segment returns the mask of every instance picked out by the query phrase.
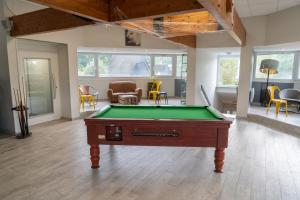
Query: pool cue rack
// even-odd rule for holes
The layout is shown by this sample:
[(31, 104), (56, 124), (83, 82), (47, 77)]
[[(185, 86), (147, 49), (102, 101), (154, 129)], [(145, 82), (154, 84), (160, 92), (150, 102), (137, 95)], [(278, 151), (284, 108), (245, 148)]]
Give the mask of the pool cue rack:
[(21, 89), (13, 89), (15, 102), (16, 105), (12, 108), (12, 110), (17, 112), (18, 114), (18, 119), (20, 127), (21, 133), (17, 134), (16, 137), (18, 139), (23, 139), (28, 137), (31, 136), (31, 132), (29, 131), (28, 120), (28, 112), (27, 101), (27, 97), (24, 84), (24, 80), (22, 78), (22, 87), (23, 91), (21, 93)]

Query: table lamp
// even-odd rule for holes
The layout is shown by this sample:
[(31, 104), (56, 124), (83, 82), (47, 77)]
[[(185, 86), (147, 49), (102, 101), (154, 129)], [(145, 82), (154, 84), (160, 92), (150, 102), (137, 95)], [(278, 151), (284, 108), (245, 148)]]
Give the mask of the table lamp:
[(265, 93), (264, 98), (262, 103), (265, 105), (266, 98), (268, 93), (267, 90), (269, 83), (269, 76), (275, 74), (279, 73), (278, 72), (279, 61), (272, 59), (265, 59), (261, 61), (261, 63), (259, 71), (262, 73), (267, 74), (267, 80)]

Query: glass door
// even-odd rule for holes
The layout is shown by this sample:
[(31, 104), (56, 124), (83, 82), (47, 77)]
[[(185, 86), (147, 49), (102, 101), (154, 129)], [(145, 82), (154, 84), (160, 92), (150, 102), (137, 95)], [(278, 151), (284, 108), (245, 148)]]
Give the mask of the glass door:
[(53, 100), (55, 89), (53, 89), (53, 80), (50, 59), (24, 58), (25, 75), (26, 79), (28, 101), (29, 113), (29, 117), (33, 117), (47, 114), (54, 113)]

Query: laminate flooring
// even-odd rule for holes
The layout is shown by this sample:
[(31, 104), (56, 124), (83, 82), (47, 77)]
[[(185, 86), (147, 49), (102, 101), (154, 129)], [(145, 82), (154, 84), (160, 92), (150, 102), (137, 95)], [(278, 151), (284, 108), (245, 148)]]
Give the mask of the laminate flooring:
[(214, 148), (158, 147), (114, 146), (101, 146), (101, 167), (97, 169), (90, 169), (89, 150), (86, 140), (86, 130), (83, 119), (73, 121), (62, 121), (32, 127), (33, 136), (23, 140), (12, 138), (0, 139), (0, 200), (40, 200), (44, 199), (55, 200), (59, 199), (70, 200), (90, 200), (94, 199), (105, 200), (205, 200), (212, 199), (225, 200), (264, 199), (275, 200), (284, 199), (289, 200), (300, 199), (300, 136), (279, 132), (254, 123), (240, 120), (235, 121), (230, 130), (229, 145), (225, 152), (224, 174), (217, 174), (213, 172), (214, 166), (213, 160)]

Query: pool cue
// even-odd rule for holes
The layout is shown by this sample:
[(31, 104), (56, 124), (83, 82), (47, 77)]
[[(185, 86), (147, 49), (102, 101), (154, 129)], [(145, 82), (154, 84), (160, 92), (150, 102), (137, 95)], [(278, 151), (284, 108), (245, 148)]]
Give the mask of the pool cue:
[(22, 135), (25, 136), (25, 126), (24, 125), (25, 121), (24, 112), (23, 113), (24, 109), (22, 99), (22, 95), (20, 90), (19, 89), (20, 101), (20, 108), (21, 116), (22, 128), (23, 132)]
[(26, 135), (29, 135), (28, 123), (28, 119), (27, 104), (27, 95), (25, 91), (25, 84), (23, 76), (22, 78), (22, 83), (23, 91), (24, 99), (24, 103), (25, 119), (25, 125)]
[(23, 136), (25, 135), (23, 135), (24, 133), (24, 128), (22, 118), (22, 108), (21, 101), (20, 97), (21, 99), (20, 94), (20, 92), (17, 88), (16, 93), (17, 93), (18, 107), (19, 110), (18, 110), (20, 117), (20, 127), (22, 135)]
[(16, 110), (18, 114), (18, 118), (20, 127), (21, 129), (21, 120), (19, 110), (18, 112), (19, 107), (17, 103), (18, 102), (17, 99), (16, 93), (15, 89), (13, 89), (15, 101), (16, 103), (15, 102), (16, 105), (15, 110)]

